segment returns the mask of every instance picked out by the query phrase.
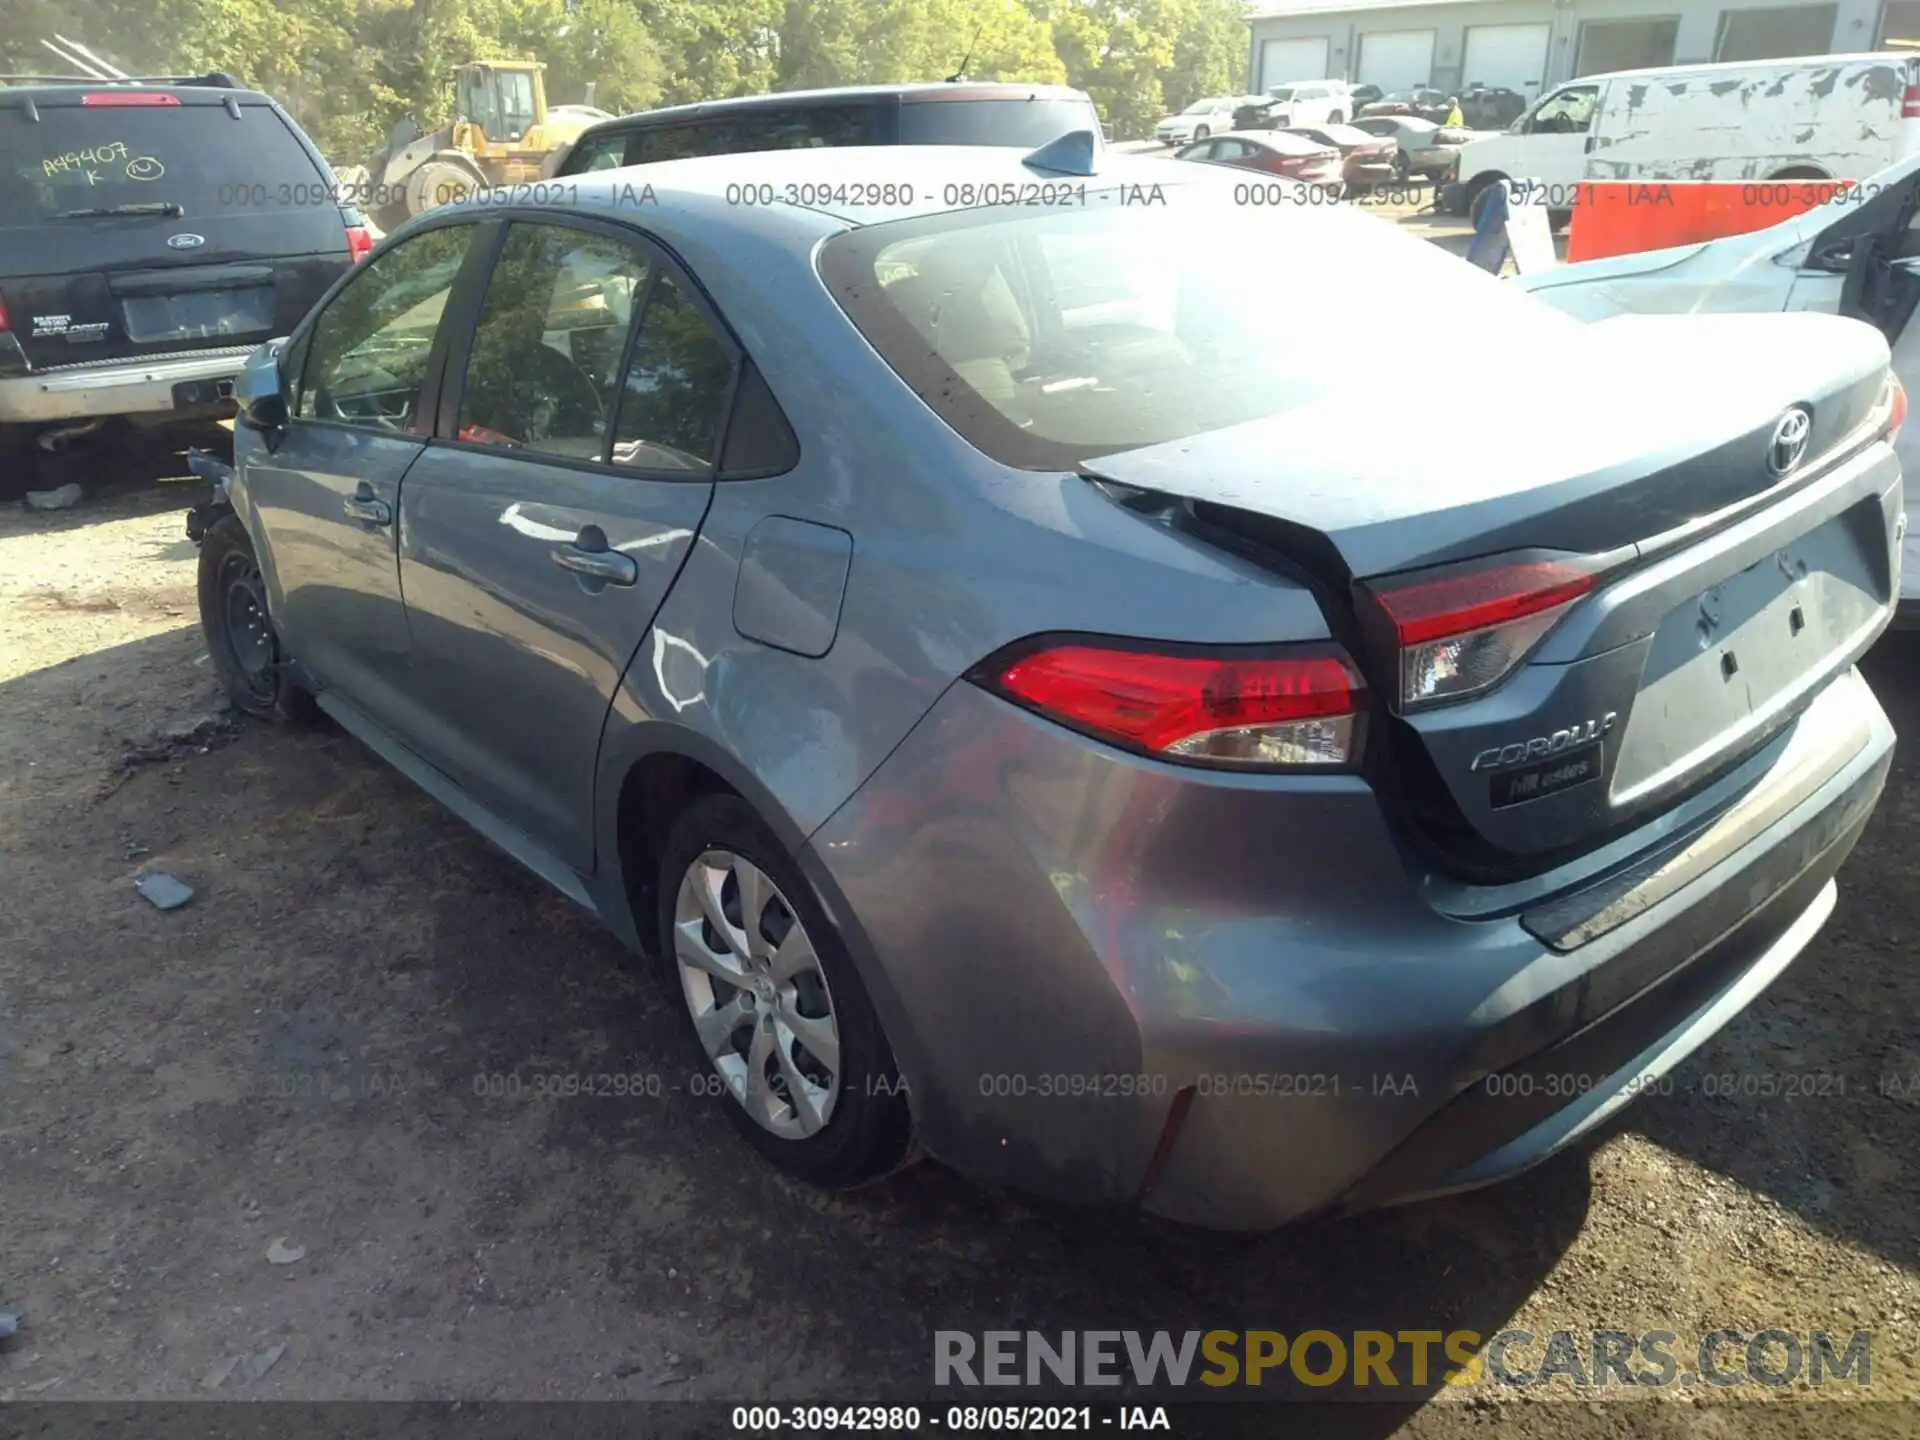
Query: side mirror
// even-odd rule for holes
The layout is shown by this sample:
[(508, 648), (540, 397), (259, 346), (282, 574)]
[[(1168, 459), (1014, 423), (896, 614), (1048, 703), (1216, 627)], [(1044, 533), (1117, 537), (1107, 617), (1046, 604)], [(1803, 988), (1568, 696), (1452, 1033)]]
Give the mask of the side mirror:
[(241, 408), (236, 418), (239, 423), (252, 430), (263, 433), (282, 430), (288, 422), (288, 412), (284, 397), (276, 393), (246, 402)]
[(274, 341), (259, 347), (248, 358), (235, 382), (234, 393), (238, 406), (237, 423), (258, 433), (269, 434), (285, 429), (289, 418), (281, 371), (283, 341)]

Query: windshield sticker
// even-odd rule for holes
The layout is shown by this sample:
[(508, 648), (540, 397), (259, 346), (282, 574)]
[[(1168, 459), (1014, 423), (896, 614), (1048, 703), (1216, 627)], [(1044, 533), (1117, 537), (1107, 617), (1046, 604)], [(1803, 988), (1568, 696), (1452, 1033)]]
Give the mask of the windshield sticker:
[(94, 167), (102, 167), (129, 160), (129, 152), (124, 142), (115, 141), (102, 145), (43, 158), (43, 174), (52, 177), (75, 171), (83, 173), (89, 185), (98, 183), (99, 170)]
[(163, 164), (155, 157), (144, 155), (135, 157), (128, 161), (125, 168), (128, 178), (138, 181), (151, 181), (159, 178), (165, 173)]

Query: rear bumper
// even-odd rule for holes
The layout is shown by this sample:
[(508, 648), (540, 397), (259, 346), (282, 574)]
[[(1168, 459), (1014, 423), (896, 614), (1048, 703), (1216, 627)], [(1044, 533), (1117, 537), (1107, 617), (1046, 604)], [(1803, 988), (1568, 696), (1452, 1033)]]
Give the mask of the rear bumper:
[(1350, 1212), (1487, 1183), (1538, 1163), (1648, 1088), (1748, 1003), (1804, 948), (1833, 906), (1833, 878), (1870, 816), (1890, 764), (1893, 730), (1855, 671), (1825, 689), (1790, 730), (1713, 786), (1580, 865), (1492, 894), (1421, 875), (1358, 780), (1319, 778), (1279, 781), (1178, 770), (1107, 753), (963, 685), (955, 686), (866, 787), (817, 834), (802, 859), (846, 933), (896, 1047), (926, 1149), (960, 1170), (1067, 1199), (1137, 1204), (1170, 1218), (1226, 1229), (1262, 1229), (1315, 1213)]
[[(176, 411), (183, 415), (219, 413), (232, 408), (232, 383), (256, 345), (127, 361), (64, 367), (0, 380), (0, 423), (36, 423)], [(192, 383), (200, 393), (183, 395), (176, 387)]]

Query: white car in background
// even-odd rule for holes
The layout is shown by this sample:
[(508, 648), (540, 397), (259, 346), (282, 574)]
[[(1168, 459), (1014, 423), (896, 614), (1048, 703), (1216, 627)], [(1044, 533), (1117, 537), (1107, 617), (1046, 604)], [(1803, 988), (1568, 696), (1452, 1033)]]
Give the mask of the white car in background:
[(1291, 82), (1272, 87), (1266, 93), (1273, 100), (1285, 103), (1273, 105), (1270, 115), (1275, 128), (1342, 123), (1352, 118), (1357, 108), (1352, 96), (1352, 87), (1344, 81), (1321, 79)]
[(1173, 145), (1182, 144), (1233, 130), (1234, 111), (1243, 101), (1238, 97), (1213, 97), (1197, 101), (1178, 114), (1164, 117), (1156, 123), (1154, 138), (1162, 144)]
[[(1895, 374), (1910, 395), (1920, 389), (1920, 324), (1911, 323), (1920, 295), (1920, 157), (1906, 159), (1835, 195), (1831, 200), (1766, 229), (1711, 241), (1552, 267), (1508, 280), (1576, 318), (1595, 322), (1632, 314), (1675, 314), (1809, 310), (1848, 315), (1874, 325), (1889, 337)], [(1904, 538), (1898, 627), (1920, 628), (1920, 533), (1909, 525)], [(1920, 477), (1920, 420), (1902, 427), (1894, 443), (1905, 476)], [(1816, 182), (1783, 182), (1759, 188), (1787, 193), (1812, 185), (1822, 194), (1833, 188)]]

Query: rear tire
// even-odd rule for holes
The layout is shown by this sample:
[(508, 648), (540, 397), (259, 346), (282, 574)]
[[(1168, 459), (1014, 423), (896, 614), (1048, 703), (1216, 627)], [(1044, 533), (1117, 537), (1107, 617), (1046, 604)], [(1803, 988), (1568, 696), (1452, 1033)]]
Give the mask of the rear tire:
[(252, 716), (296, 723), (310, 721), (318, 712), (312, 695), (300, 687), (286, 674), (285, 657), (267, 607), (266, 588), (251, 541), (239, 518), (229, 512), (214, 523), (203, 538), (198, 571), (198, 592), (203, 631), (211, 660), (232, 707)]
[(837, 932), (786, 850), (750, 806), (735, 794), (717, 793), (696, 799), (673, 825), (662, 854), (656, 922), (657, 963), (682, 1015), (706, 1093), (753, 1148), (779, 1168), (809, 1183), (838, 1190), (881, 1178), (910, 1158), (911, 1118), (903, 1083), (873, 1005)]
[(1344, 123), (1346, 117), (1344, 113), (1337, 110), (1331, 113), (1328, 124), (1337, 124)]

